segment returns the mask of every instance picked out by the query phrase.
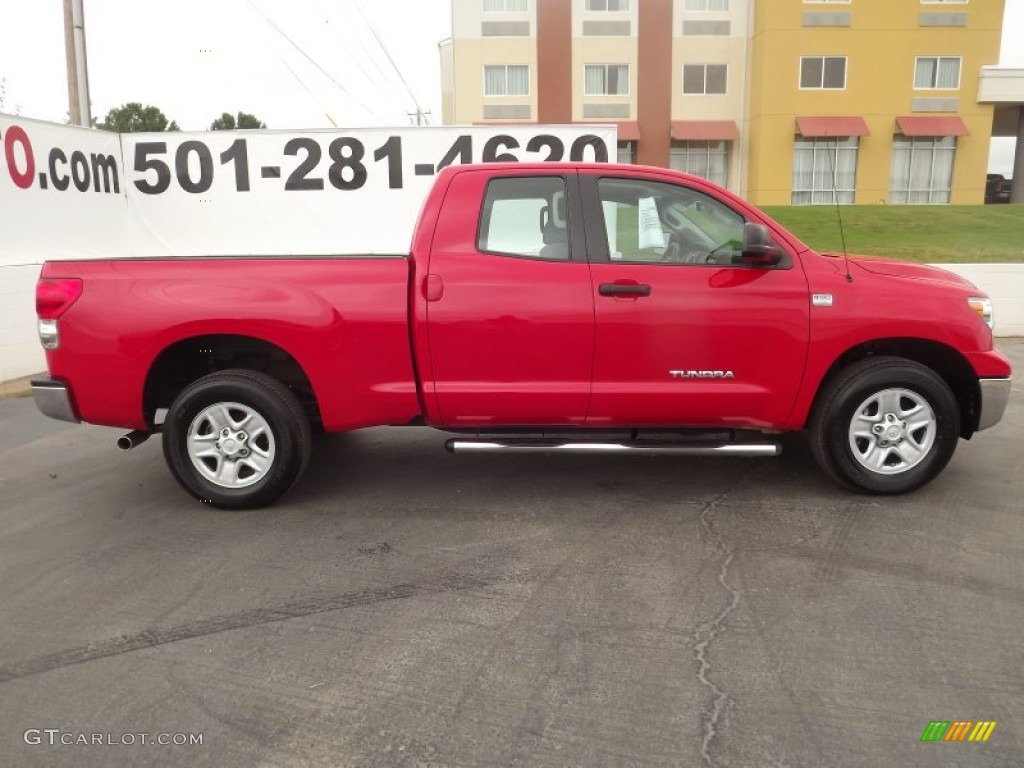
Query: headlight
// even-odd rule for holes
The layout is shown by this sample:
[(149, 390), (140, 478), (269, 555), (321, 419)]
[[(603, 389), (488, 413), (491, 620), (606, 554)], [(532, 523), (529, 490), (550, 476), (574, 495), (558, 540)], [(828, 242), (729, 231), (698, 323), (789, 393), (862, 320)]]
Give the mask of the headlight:
[(994, 321), (992, 303), (990, 299), (986, 297), (970, 297), (967, 300), (969, 306), (986, 324), (990, 329), (994, 329)]

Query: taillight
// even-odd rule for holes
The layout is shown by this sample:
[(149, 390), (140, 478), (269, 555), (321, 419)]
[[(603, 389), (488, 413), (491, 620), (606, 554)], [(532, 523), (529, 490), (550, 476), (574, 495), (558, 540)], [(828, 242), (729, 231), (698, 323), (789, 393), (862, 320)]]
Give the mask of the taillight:
[(82, 280), (75, 278), (42, 278), (37, 282), (36, 297), (36, 308), (37, 316), (42, 320), (55, 320), (65, 313), (81, 295), (83, 290)]

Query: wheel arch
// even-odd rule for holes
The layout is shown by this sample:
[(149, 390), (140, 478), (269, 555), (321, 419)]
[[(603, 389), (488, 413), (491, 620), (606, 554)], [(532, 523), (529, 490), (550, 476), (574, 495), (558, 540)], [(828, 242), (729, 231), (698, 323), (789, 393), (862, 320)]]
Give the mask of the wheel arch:
[(859, 344), (847, 350), (834, 361), (820, 381), (812, 405), (807, 414), (804, 426), (808, 427), (822, 395), (831, 380), (842, 370), (851, 364), (867, 358), (878, 356), (892, 356), (914, 361), (929, 368), (942, 378), (950, 388), (960, 407), (960, 437), (969, 440), (977, 428), (980, 411), (980, 391), (976, 375), (968, 360), (953, 347), (933, 340), (917, 338), (890, 338), (873, 340)]
[(205, 375), (229, 369), (242, 369), (259, 371), (271, 376), (286, 386), (299, 399), (311, 422), (317, 423), (321, 421), (319, 406), (313, 386), (307, 373), (293, 355), (278, 345), (256, 337), (238, 334), (202, 334), (181, 339), (165, 347), (153, 360), (147, 372), (143, 389), (143, 415), (147, 424), (154, 427), (157, 410), (168, 407), (185, 387)]

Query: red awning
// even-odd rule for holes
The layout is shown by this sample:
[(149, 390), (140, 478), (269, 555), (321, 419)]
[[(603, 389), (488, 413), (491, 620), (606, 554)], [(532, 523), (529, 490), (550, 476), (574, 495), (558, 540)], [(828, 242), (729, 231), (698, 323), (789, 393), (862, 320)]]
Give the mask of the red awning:
[(734, 141), (739, 139), (739, 131), (734, 121), (728, 120), (711, 121), (693, 120), (671, 121), (671, 138), (679, 140), (689, 140)]
[(617, 130), (617, 141), (640, 141), (640, 135), (639, 126), (638, 122), (616, 122)]
[(865, 136), (870, 134), (868, 127), (863, 117), (859, 116), (809, 116), (796, 118), (798, 133), (806, 138)]
[(971, 135), (963, 119), (958, 116), (896, 116), (897, 129), (905, 136), (914, 137), (963, 136)]

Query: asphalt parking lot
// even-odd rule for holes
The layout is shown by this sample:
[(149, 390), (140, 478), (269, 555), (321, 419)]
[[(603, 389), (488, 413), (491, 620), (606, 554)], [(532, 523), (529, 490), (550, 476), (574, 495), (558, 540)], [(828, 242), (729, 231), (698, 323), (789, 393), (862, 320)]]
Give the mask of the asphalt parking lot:
[[(561, 456), (449, 455), (438, 432), (382, 429), (323, 439), (302, 484), (269, 510), (223, 513), (192, 501), (170, 480), (156, 439), (125, 455), (115, 448), (116, 430), (59, 424), (39, 416), (29, 398), (0, 399), (0, 764), (15, 766), (752, 766), (1020, 766), (1024, 760), (1024, 392), (1019, 377), (1006, 419), (994, 429), (961, 446), (948, 469), (931, 486), (904, 498), (852, 496), (827, 483), (797, 439), (781, 459), (697, 459)], [(921, 743), (921, 735), (931, 720), (998, 721), (987, 743)], [(202, 744), (142, 745), (141, 734), (201, 734)], [(1024, 342), (1008, 340), (1002, 347), (1024, 371)], [(119, 744), (60, 744), (96, 734)]]

